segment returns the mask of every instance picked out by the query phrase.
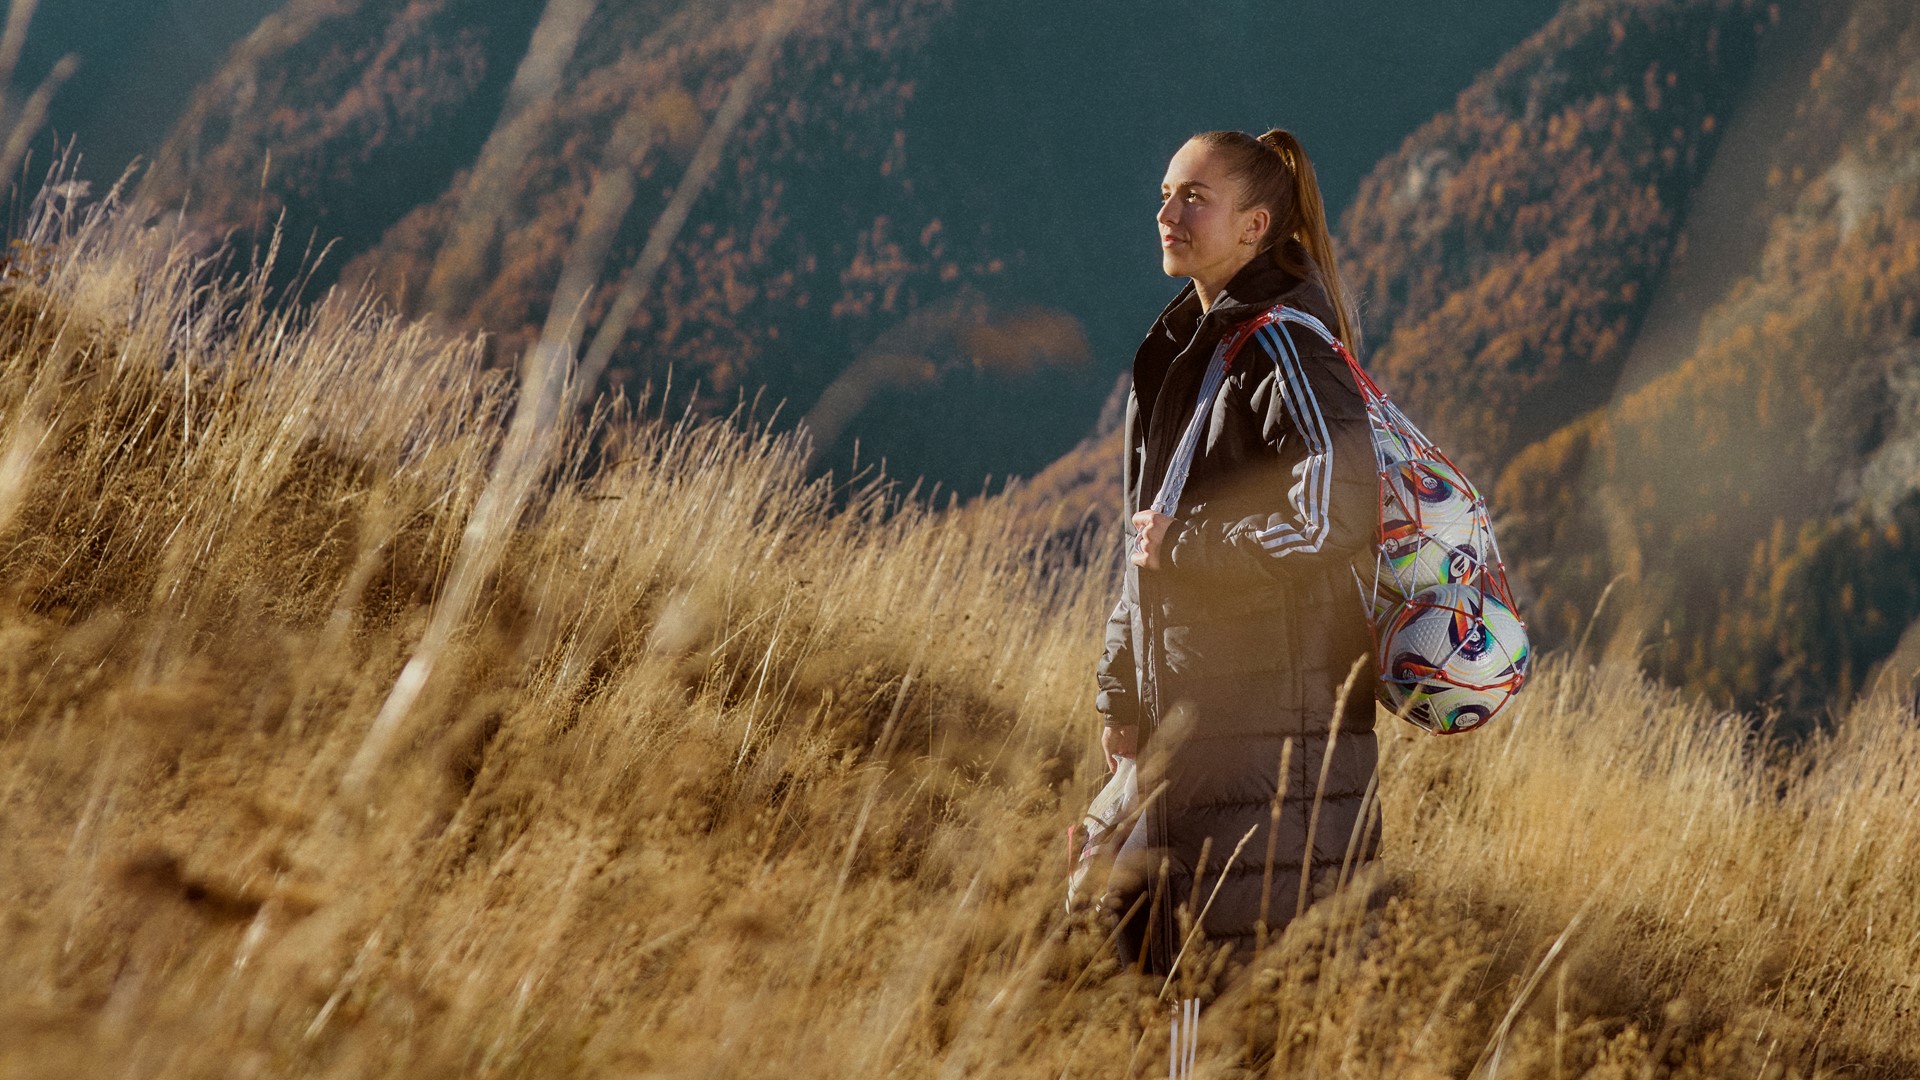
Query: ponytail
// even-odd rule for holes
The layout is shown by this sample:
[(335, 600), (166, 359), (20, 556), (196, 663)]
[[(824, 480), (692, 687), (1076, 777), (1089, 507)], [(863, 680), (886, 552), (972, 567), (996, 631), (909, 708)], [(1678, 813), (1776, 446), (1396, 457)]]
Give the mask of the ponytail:
[[(1259, 205), (1269, 210), (1270, 222), (1262, 247), (1273, 264), (1303, 279), (1318, 277), (1332, 305), (1337, 337), (1357, 355), (1360, 351), (1359, 324), (1351, 314), (1337, 266), (1324, 204), (1313, 166), (1300, 142), (1291, 132), (1275, 128), (1256, 138), (1240, 131), (1207, 131), (1193, 138), (1228, 154), (1231, 160), (1230, 171), (1243, 184), (1239, 210)], [(1299, 239), (1308, 259), (1302, 261), (1284, 240)]]
[[(1332, 304), (1339, 338), (1357, 355), (1360, 348), (1357, 321), (1351, 318), (1337, 266), (1323, 201), (1315, 171), (1303, 147), (1291, 132), (1276, 128), (1260, 136), (1258, 141), (1277, 154), (1291, 176), (1298, 219), (1292, 235), (1300, 240), (1319, 271), (1323, 286)], [(1277, 263), (1282, 257), (1283, 246), (1276, 242), (1272, 248)]]

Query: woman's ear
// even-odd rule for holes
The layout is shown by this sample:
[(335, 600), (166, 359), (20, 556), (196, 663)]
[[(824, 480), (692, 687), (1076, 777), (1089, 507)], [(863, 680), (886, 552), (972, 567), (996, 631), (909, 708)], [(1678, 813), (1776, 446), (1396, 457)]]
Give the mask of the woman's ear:
[(1264, 207), (1258, 207), (1252, 211), (1247, 226), (1240, 239), (1241, 244), (1257, 245), (1265, 235), (1271, 219), (1270, 212)]

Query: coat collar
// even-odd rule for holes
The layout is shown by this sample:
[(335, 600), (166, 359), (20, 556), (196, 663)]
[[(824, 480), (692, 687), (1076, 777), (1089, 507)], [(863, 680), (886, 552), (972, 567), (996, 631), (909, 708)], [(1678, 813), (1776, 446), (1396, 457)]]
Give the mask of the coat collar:
[[(1218, 333), (1220, 329), (1246, 320), (1283, 301), (1331, 324), (1331, 305), (1316, 276), (1305, 280), (1276, 266), (1268, 256), (1257, 256), (1233, 275), (1211, 307), (1203, 313), (1194, 283), (1189, 279), (1156, 319), (1152, 332), (1166, 337), (1177, 349), (1194, 340), (1200, 323), (1205, 322), (1208, 330)], [(1289, 238), (1282, 243), (1301, 249), (1297, 239)], [(1305, 256), (1303, 249), (1295, 255)]]

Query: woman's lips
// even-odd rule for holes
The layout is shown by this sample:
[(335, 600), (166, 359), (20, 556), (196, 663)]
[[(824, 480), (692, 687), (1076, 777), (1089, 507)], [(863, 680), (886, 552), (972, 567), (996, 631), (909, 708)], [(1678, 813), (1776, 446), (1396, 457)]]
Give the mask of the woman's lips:
[(1185, 242), (1184, 241), (1171, 237), (1162, 237), (1162, 243), (1163, 247), (1170, 247), (1177, 243)]

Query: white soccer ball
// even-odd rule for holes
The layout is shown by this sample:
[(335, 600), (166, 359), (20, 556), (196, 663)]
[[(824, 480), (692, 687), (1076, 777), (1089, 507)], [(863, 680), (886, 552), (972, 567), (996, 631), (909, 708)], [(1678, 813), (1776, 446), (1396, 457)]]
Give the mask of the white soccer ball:
[(1382, 625), (1378, 651), (1380, 675), (1388, 705), (1425, 730), (1441, 734), (1470, 730), (1490, 720), (1525, 681), (1530, 661), (1530, 648), (1525, 629), (1511, 609), (1496, 596), (1465, 585), (1439, 585), (1420, 592), (1397, 607)]
[(1473, 583), (1482, 571), (1488, 552), (1491, 532), (1479, 495), (1465, 478), (1442, 461), (1416, 459), (1403, 462), (1387, 470), (1383, 492), (1382, 570), (1400, 597), (1409, 597), (1435, 585)]

